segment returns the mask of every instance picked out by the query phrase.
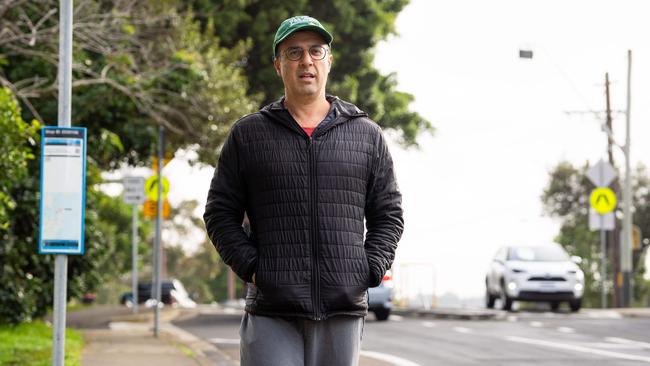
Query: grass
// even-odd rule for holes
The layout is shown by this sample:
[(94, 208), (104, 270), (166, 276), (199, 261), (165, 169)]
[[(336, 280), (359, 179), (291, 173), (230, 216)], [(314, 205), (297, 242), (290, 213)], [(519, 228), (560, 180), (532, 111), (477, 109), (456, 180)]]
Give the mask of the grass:
[[(49, 366), (52, 362), (51, 358), (52, 350), (52, 328), (41, 321), (28, 322), (16, 326), (0, 325), (0, 366)], [(71, 329), (66, 329), (65, 350), (65, 366), (79, 366), (83, 344), (82, 338), (80, 333)]]

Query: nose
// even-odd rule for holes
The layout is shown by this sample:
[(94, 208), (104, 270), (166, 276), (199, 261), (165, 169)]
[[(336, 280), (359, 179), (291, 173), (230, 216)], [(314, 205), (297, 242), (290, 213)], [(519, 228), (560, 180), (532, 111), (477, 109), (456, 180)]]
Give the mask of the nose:
[(310, 66), (313, 64), (313, 60), (309, 52), (309, 50), (303, 50), (302, 56), (300, 60), (301, 65)]

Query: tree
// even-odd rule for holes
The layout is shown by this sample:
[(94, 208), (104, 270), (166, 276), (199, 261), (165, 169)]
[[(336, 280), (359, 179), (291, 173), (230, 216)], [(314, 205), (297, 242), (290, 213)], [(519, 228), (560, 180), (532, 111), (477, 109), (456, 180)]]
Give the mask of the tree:
[[(602, 280), (611, 294), (612, 283), (611, 278), (603, 280), (600, 276), (601, 267), (600, 260), (600, 241), (598, 232), (590, 231), (588, 227), (589, 203), (589, 195), (594, 186), (585, 175), (589, 167), (588, 163), (581, 167), (574, 167), (571, 163), (561, 162), (550, 172), (549, 181), (541, 197), (546, 213), (561, 220), (562, 224), (556, 240), (566, 248), (569, 253), (579, 256), (584, 259), (581, 266), (585, 274), (585, 294), (583, 300), (585, 306), (599, 306)], [(649, 233), (650, 227), (650, 178), (645, 167), (639, 166), (633, 174), (633, 186), (634, 224), (640, 227), (643, 233)], [(638, 304), (647, 302), (650, 297), (650, 283), (643, 278), (646, 270), (643, 259), (644, 251), (639, 249), (633, 253), (634, 258), (635, 300)], [(611, 268), (607, 268), (607, 273), (611, 274)], [(617, 220), (617, 227), (622, 224)]]
[(194, 0), (187, 3), (194, 9), (205, 30), (208, 24), (214, 24), (214, 31), (225, 47), (232, 47), (247, 39), (253, 42), (250, 50), (243, 61), (249, 81), (249, 95), (262, 94), (262, 105), (275, 100), (283, 94), (282, 84), (272, 65), (272, 44), (274, 33), (281, 22), (290, 16), (308, 14), (319, 19), (334, 36), (332, 51), (334, 55), (334, 66), (329, 78), (328, 91), (358, 105), (383, 127), (398, 131), (402, 143), (407, 146), (415, 146), (417, 134), (424, 131), (433, 132), (433, 126), (420, 115), (409, 110), (409, 105), (415, 98), (411, 95), (397, 90), (395, 74), (382, 75), (373, 66), (374, 48), (378, 42), (395, 33), (394, 23), (398, 14), (409, 0), (396, 0), (380, 1), (374, 0), (358, 1), (336, 0), (330, 2), (299, 0), (284, 1), (268, 0)]
[[(54, 255), (38, 255), (39, 175), (32, 172), (39, 172), (39, 162), (34, 158), (38, 153), (40, 138), (38, 131), (41, 125), (36, 122), (29, 125), (20, 118), (20, 111), (16, 102), (6, 89), (0, 89), (0, 127), (2, 131), (2, 152), (7, 159), (3, 159), (0, 173), (3, 201), (11, 204), (2, 204), (3, 224), (0, 230), (0, 284), (0, 323), (18, 323), (44, 314), (51, 305), (53, 290), (53, 269)], [(130, 234), (122, 229), (130, 224), (130, 208), (123, 203), (121, 199), (108, 196), (97, 188), (96, 184), (101, 182), (100, 168), (90, 159), (88, 163), (85, 228), (85, 256), (70, 256), (68, 270), (68, 298), (77, 297), (98, 287), (107, 277), (124, 272), (130, 267)], [(142, 226), (142, 235), (146, 235), (150, 228)]]
[[(170, 152), (182, 148), (196, 150), (199, 161), (212, 162), (231, 124), (240, 116), (251, 111), (258, 102), (246, 94), (247, 82), (238, 63), (244, 56), (248, 43), (242, 42), (228, 49), (220, 47), (212, 32), (201, 33), (192, 13), (181, 15), (176, 10), (180, 1), (148, 1), (124, 0), (115, 1), (81, 0), (75, 3), (75, 24), (73, 66), (73, 124), (89, 127), (89, 151), (103, 169), (116, 167), (124, 161), (136, 166), (144, 164), (152, 154), (158, 125), (167, 129)], [(11, 0), (0, 4), (0, 84), (9, 88), (26, 105), (26, 117), (32, 117), (43, 123), (57, 121), (56, 103), (58, 48), (58, 0), (33, 1)], [(211, 24), (205, 24), (209, 31)]]

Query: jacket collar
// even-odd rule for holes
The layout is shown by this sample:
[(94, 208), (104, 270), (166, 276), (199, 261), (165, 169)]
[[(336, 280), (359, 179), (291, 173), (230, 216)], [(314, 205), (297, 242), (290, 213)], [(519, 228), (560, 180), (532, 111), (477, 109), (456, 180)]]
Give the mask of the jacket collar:
[[(334, 112), (334, 119), (325, 125), (319, 125), (313, 136), (318, 135), (331, 128), (339, 124), (344, 123), (352, 119), (360, 117), (365, 117), (368, 115), (353, 104), (344, 101), (333, 95), (326, 95), (327, 100), (331, 103), (330, 113)], [(300, 133), (304, 133), (298, 124), (283, 105), (284, 97), (267, 105), (260, 110), (260, 113), (273, 121), (280, 123)]]

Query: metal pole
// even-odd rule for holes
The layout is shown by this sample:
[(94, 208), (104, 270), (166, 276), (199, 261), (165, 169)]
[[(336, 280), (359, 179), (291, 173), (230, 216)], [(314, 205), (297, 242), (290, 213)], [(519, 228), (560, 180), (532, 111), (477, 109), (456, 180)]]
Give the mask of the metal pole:
[(628, 307), (631, 303), (631, 282), (632, 260), (632, 247), (631, 243), (632, 235), (632, 204), (630, 156), (630, 118), (631, 96), (631, 50), (628, 50), (627, 98), (626, 119), (626, 140), (624, 150), (626, 170), (625, 174), (624, 203), (623, 239), (621, 245), (621, 269), (623, 276), (623, 307)]
[(137, 205), (133, 203), (132, 208), (132, 286), (133, 308), (133, 313), (136, 314), (138, 313), (138, 270), (137, 266), (138, 260), (138, 236), (137, 209)]
[(606, 242), (604, 226), (604, 215), (599, 215), (600, 223), (600, 244), (601, 254), (600, 252), (601, 260), (601, 308), (607, 308), (606, 282)]
[(157, 194), (157, 209), (156, 228), (155, 255), (155, 264), (154, 279), (155, 297), (154, 320), (154, 336), (159, 337), (160, 315), (160, 310), (159, 305), (161, 301), (161, 280), (160, 276), (161, 270), (161, 262), (162, 240), (161, 236), (162, 214), (163, 203), (162, 200), (162, 192), (163, 188), (162, 179), (162, 170), (164, 150), (164, 128), (160, 125), (159, 130), (158, 163), (157, 168), (158, 187)]
[(53, 323), (53, 343), (52, 366), (63, 366), (65, 355), (65, 336), (66, 314), (67, 272), (67, 255), (55, 255), (55, 261), (54, 296)]
[[(58, 127), (71, 127), (71, 80), (73, 5), (72, 0), (60, 0), (59, 54), (58, 73)], [(67, 255), (55, 255), (54, 293), (53, 306), (53, 329), (52, 366), (63, 366), (65, 357), (65, 335), (67, 292), (67, 275), (68, 259)]]

